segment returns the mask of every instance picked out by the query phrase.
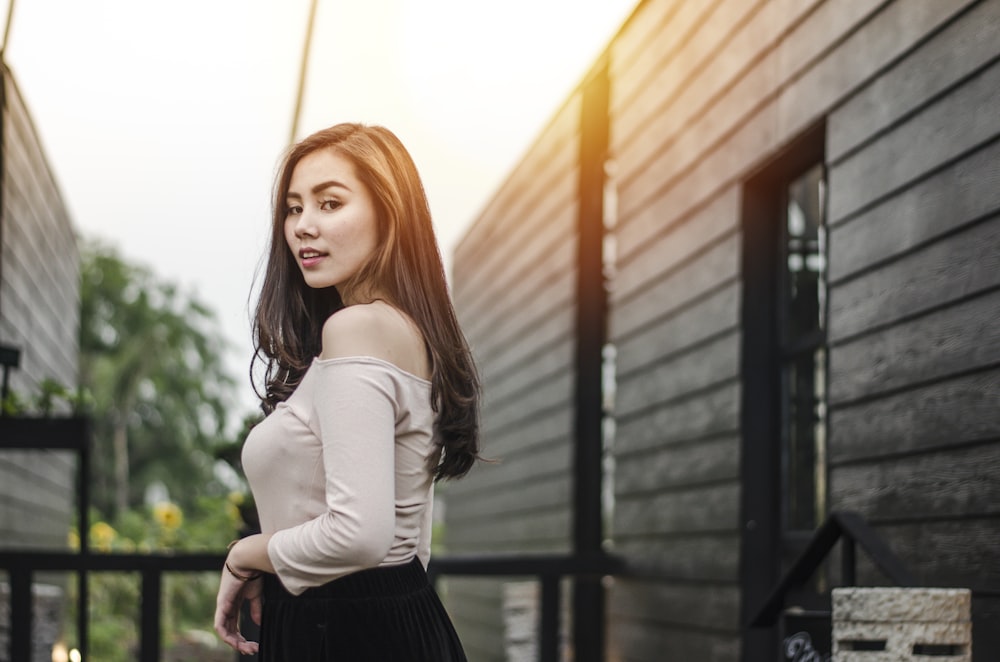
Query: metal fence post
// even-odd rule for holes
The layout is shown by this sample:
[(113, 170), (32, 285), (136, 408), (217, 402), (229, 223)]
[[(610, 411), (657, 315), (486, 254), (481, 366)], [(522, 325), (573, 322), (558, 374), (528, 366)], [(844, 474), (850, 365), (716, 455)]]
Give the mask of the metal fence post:
[(162, 584), (162, 575), (159, 569), (152, 568), (142, 570), (141, 632), (140, 636), (141, 662), (160, 662), (160, 644), (161, 630), (160, 615)]

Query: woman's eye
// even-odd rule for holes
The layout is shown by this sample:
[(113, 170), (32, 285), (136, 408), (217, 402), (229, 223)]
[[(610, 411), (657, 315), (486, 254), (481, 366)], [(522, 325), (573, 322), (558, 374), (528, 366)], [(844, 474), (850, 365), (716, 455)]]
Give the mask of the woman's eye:
[(327, 200), (320, 203), (320, 209), (324, 211), (331, 211), (335, 210), (341, 206), (340, 202), (336, 200)]
[(289, 205), (286, 210), (286, 215), (290, 216), (300, 214), (302, 211), (302, 207), (297, 205)]

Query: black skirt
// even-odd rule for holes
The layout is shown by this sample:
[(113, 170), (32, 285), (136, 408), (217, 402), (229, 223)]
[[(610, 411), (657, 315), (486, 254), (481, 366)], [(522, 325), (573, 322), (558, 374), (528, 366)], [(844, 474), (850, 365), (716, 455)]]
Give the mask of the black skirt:
[(274, 575), (264, 575), (264, 603), (258, 659), (262, 662), (462, 662), (467, 660), (449, 617), (428, 579), (420, 561), (416, 558), (404, 565), (369, 569), (348, 575), (295, 596), (287, 592)]

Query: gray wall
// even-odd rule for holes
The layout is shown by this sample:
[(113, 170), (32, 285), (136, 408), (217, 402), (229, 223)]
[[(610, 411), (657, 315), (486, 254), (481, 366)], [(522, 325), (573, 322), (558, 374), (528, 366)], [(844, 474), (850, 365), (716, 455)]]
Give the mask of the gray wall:
[[(458, 247), (454, 259), (454, 295), (461, 322), (473, 349), (485, 388), (482, 418), (485, 456), (500, 462), (480, 465), (466, 479), (446, 486), (446, 546), (449, 552), (568, 551), (570, 547), (571, 451), (573, 379), (574, 273), (578, 136), (579, 98), (573, 97), (525, 158), (528, 165), (517, 169)], [(503, 660), (500, 582), (490, 580), (454, 579), (448, 582), (449, 605), (471, 660)]]
[(831, 271), (831, 498), (836, 507), (861, 510), (923, 581), (933, 585), (1000, 587), (1000, 414), (1000, 129), (1000, 1), (969, 3), (970, 9), (917, 45), (904, 58), (885, 67), (830, 113), (827, 148), (830, 173)]
[[(695, 2), (643, 1), (607, 48), (611, 80), (610, 152), (615, 167), (617, 271), (611, 293), (610, 332), (617, 351), (613, 545), (644, 578), (616, 580), (609, 593), (609, 659), (632, 662), (670, 660), (736, 661), (740, 655), (740, 543), (742, 195), (743, 184), (806, 130), (826, 121), (830, 289), (830, 508), (861, 511), (924, 583), (1000, 587), (1000, 415), (1000, 141), (1000, 1), (730, 0)], [(449, 489), (447, 522), (449, 551), (565, 548), (566, 530), (568, 394), (570, 349), (555, 339), (570, 329), (574, 204), (572, 155), (552, 149), (557, 135), (570, 135), (577, 92), (546, 129), (458, 248), (453, 277), (458, 309), (482, 364), (487, 397), (486, 454), (510, 458)], [(487, 632), (500, 628), (495, 599), (472, 589), (452, 592), (452, 607), (479, 660), (500, 659)], [(878, 579), (865, 566), (862, 581)]]
[[(5, 102), (3, 111), (2, 222), (0, 229), (0, 343), (21, 349), (21, 367), (11, 373), (11, 388), (23, 396), (34, 396), (39, 383), (48, 377), (70, 387), (76, 387), (79, 313), (79, 257), (74, 230), (26, 108), (9, 70), (2, 70)], [(65, 547), (74, 499), (72, 489), (75, 463), (67, 455), (40, 451), (23, 452), (0, 451), (0, 545), (5, 548), (31, 546)]]

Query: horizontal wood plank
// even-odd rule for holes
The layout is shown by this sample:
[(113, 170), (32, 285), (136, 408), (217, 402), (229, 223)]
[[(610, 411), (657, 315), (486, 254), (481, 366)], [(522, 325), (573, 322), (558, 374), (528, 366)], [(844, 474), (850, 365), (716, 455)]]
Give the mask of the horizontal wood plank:
[(526, 218), (517, 219), (520, 226), (512, 228), (511, 235), (497, 240), (491, 247), (488, 258), (484, 256), (484, 263), (472, 271), (463, 271), (463, 297), (455, 300), (463, 309), (467, 324), (475, 325), (483, 322), (484, 318), (497, 317), (496, 304), (518, 301), (524, 296), (520, 292), (527, 286), (549, 277), (553, 271), (570, 270), (575, 261), (577, 209), (572, 197), (575, 193), (575, 184), (568, 181), (547, 198), (544, 205)]
[(483, 413), (484, 430), (494, 434), (516, 428), (522, 428), (527, 423), (538, 417), (547, 416), (571, 407), (573, 390), (573, 375), (568, 371), (563, 371), (550, 380), (538, 385), (530, 390), (523, 391), (517, 398), (508, 399), (501, 403), (494, 405), (488, 401), (484, 404)]
[(992, 369), (910, 390), (847, 407), (835, 407), (831, 413), (829, 448), (830, 460), (833, 464), (876, 458), (892, 454), (944, 448), (954, 445), (1000, 438), (1000, 419), (997, 415), (997, 404), (1000, 400), (1000, 369)]
[(460, 482), (448, 486), (448, 499), (457, 498), (474, 502), (488, 499), (487, 493), (503, 487), (516, 491), (517, 486), (557, 473), (569, 473), (572, 460), (571, 446), (568, 437), (530, 446), (524, 443), (519, 452), (506, 455), (493, 451), (493, 446), (486, 443), (482, 454), (491, 462), (478, 464), (469, 477)]
[(562, 372), (572, 370), (575, 346), (572, 336), (568, 333), (563, 337), (539, 347), (539, 351), (529, 357), (530, 364), (521, 366), (521, 369), (510, 369), (511, 366), (503, 366), (504, 370), (482, 375), (484, 389), (483, 393), (484, 401), (489, 406), (499, 405), (519, 396), (523, 392), (530, 390), (539, 384), (553, 380)]
[(937, 167), (995, 138), (1000, 132), (1000, 114), (994, 111), (1000, 104), (1000, 63), (996, 63), (966, 81), (951, 93), (938, 99), (867, 147), (833, 166), (829, 171), (830, 193), (828, 210), (831, 223), (838, 223), (883, 197), (900, 189)]
[(739, 430), (740, 387), (736, 379), (709, 390), (698, 393), (693, 397), (674, 402), (627, 417), (618, 418), (615, 436), (615, 453), (629, 453), (675, 443), (681, 443), (716, 435), (728, 434)]
[[(1000, 53), (996, 37), (1000, 32), (1000, 4), (991, 0), (976, 5), (862, 88), (829, 115), (827, 126), (827, 160), (835, 164), (846, 154), (946, 90), (957, 81), (984, 65)], [(952, 3), (957, 8), (964, 3)]]
[(656, 626), (645, 622), (611, 617), (609, 621), (609, 641), (610, 659), (623, 662), (662, 662), (669, 660), (727, 662), (737, 662), (740, 658), (740, 638), (735, 634), (701, 631), (686, 627), (672, 627)]
[(547, 411), (542, 415), (526, 421), (521, 425), (511, 425), (501, 430), (494, 430), (484, 426), (482, 436), (485, 458), (497, 460), (509, 460), (516, 455), (535, 452), (542, 447), (557, 446), (571, 439), (570, 424), (572, 417), (572, 410), (567, 406)]
[(736, 328), (739, 324), (741, 283), (734, 278), (730, 283), (724, 284), (684, 307), (676, 309), (666, 316), (641, 327), (635, 332), (626, 336), (615, 336), (616, 358), (616, 371), (620, 378), (624, 378), (652, 363), (683, 351), (687, 348), (705, 342), (708, 338)]
[(565, 263), (551, 266), (539, 274), (540, 278), (534, 282), (528, 281), (520, 292), (483, 292), (483, 299), (491, 301), (500, 314), (491, 314), (479, 320), (469, 320), (467, 336), (478, 356), (487, 362), (519, 339), (523, 341), (526, 336), (534, 336), (537, 327), (551, 327), (550, 319), (573, 309), (575, 289), (575, 270)]
[(927, 453), (909, 457), (836, 467), (830, 473), (830, 496), (832, 508), (858, 511), (871, 523), (889, 520), (901, 521), (982, 516), (1000, 517), (1000, 440), (993, 443)]
[(843, 35), (843, 39), (803, 70), (803, 64), (816, 47), (804, 42), (810, 35), (799, 29), (795, 36), (803, 36), (802, 41), (793, 38), (781, 42), (778, 53), (782, 81), (795, 81), (783, 87), (778, 100), (779, 131), (785, 135), (796, 135), (812, 124), (847, 97), (865, 81), (875, 76), (885, 67), (908, 52), (913, 45), (948, 21), (972, 0), (955, 0), (945, 3), (918, 3), (896, 2), (874, 6), (861, 0), (857, 2), (826, 2), (815, 14), (836, 22), (832, 25), (810, 24), (815, 28), (814, 40), (823, 40), (823, 30), (834, 35)]
[[(634, 221), (614, 231), (619, 250), (629, 258), (617, 261), (611, 295), (612, 305), (616, 306), (643, 294), (649, 284), (675, 269), (692, 255), (720, 241), (738, 230), (740, 217), (740, 192), (738, 187), (731, 187), (689, 216), (672, 222), (668, 222), (674, 210), (665, 208), (656, 201)], [(661, 228), (657, 234), (650, 234), (649, 225)]]
[[(679, 3), (672, 0), (649, 0), (638, 4), (625, 24), (609, 45), (610, 53), (609, 62), (610, 74), (613, 79), (619, 79), (629, 71), (641, 71), (647, 73), (655, 68), (656, 62), (662, 54), (658, 51), (651, 55), (647, 53), (658, 39), (664, 40), (677, 12), (684, 9), (687, 3)], [(649, 62), (644, 64), (637, 61), (642, 58), (650, 58)]]
[(626, 69), (612, 64), (612, 75), (618, 89), (612, 91), (611, 112), (615, 117), (614, 151), (619, 152), (626, 150), (635, 151), (640, 159), (647, 159), (655, 146), (645, 142), (644, 138), (652, 129), (655, 135), (672, 135), (691, 113), (696, 113), (752, 59), (747, 56), (747, 34), (753, 33), (766, 39), (757, 26), (747, 29), (745, 25), (759, 12), (770, 3), (765, 0), (729, 0), (725, 2), (684, 3), (677, 12), (672, 23), (665, 27), (678, 36), (669, 39), (660, 34), (647, 42), (645, 51), (636, 64)]
[(487, 518), (500, 518), (538, 511), (550, 511), (558, 509), (571, 510), (572, 492), (571, 472), (565, 471), (560, 473), (546, 476), (542, 480), (522, 478), (517, 484), (504, 485), (500, 490), (494, 489), (489, 492), (489, 498), (477, 499), (464, 499), (452, 501), (448, 506), (449, 523), (454, 526), (460, 526), (465, 522)]
[(829, 300), (829, 340), (833, 344), (877, 326), (887, 324), (947, 304), (955, 299), (1000, 286), (1000, 217), (993, 217), (927, 246), (831, 290)]
[(615, 617), (634, 619), (652, 620), (663, 625), (700, 627), (711, 630), (734, 631), (739, 630), (739, 590), (735, 584), (721, 584), (708, 585), (647, 580), (639, 582), (616, 581), (609, 595), (609, 612)]
[(636, 534), (660, 534), (728, 531), (737, 528), (739, 505), (739, 484), (735, 482), (635, 498), (617, 496), (613, 524), (614, 531), (623, 535)]
[(553, 546), (561, 546), (568, 550), (570, 543), (571, 514), (564, 509), (515, 514), (508, 517), (494, 517), (487, 521), (473, 521), (463, 522), (462, 526), (449, 529), (447, 534), (449, 547), (458, 550), (488, 547), (500, 551), (551, 551)]
[(682, 579), (690, 581), (723, 582), (739, 582), (739, 552), (740, 546), (739, 533), (735, 530), (731, 532), (664, 538), (660, 537), (632, 536), (615, 532), (613, 552), (625, 559), (630, 571), (639, 576)]
[(619, 496), (649, 494), (664, 490), (676, 490), (685, 487), (726, 480), (735, 480), (739, 477), (740, 439), (734, 435), (687, 444), (664, 446), (655, 450), (632, 454), (616, 453), (614, 480), (615, 493)]
[(993, 141), (982, 148), (940, 170), (842, 224), (832, 226), (829, 235), (829, 278), (833, 287), (862, 270), (895, 257), (978, 219), (1000, 212), (1000, 141)]
[(1000, 364), (1000, 289), (902, 323), (862, 336), (855, 341), (833, 347), (830, 352), (829, 392), (831, 402), (849, 401), (972, 370), (985, 365)]
[(667, 276), (648, 285), (641, 297), (635, 297), (626, 302), (618, 302), (614, 306), (610, 321), (612, 340), (632, 333), (664, 316), (672, 311), (700, 298), (738, 275), (740, 260), (740, 238), (738, 234), (730, 234), (702, 252), (689, 256), (682, 266), (670, 272)]
[[(970, 587), (1000, 589), (1000, 564), (996, 564), (996, 555), (1000, 545), (1000, 517), (937, 521), (876, 526), (876, 531), (903, 563), (917, 578), (919, 585), (945, 587)], [(872, 567), (864, 553), (859, 551), (859, 583), (870, 585), (885, 585), (886, 579)]]
[(701, 390), (739, 375), (740, 336), (738, 332), (731, 332), (699, 346), (694, 350), (653, 365), (643, 372), (633, 373), (618, 383), (616, 394), (616, 412), (626, 416), (635, 411), (648, 409), (656, 405), (676, 399), (688, 393)]

